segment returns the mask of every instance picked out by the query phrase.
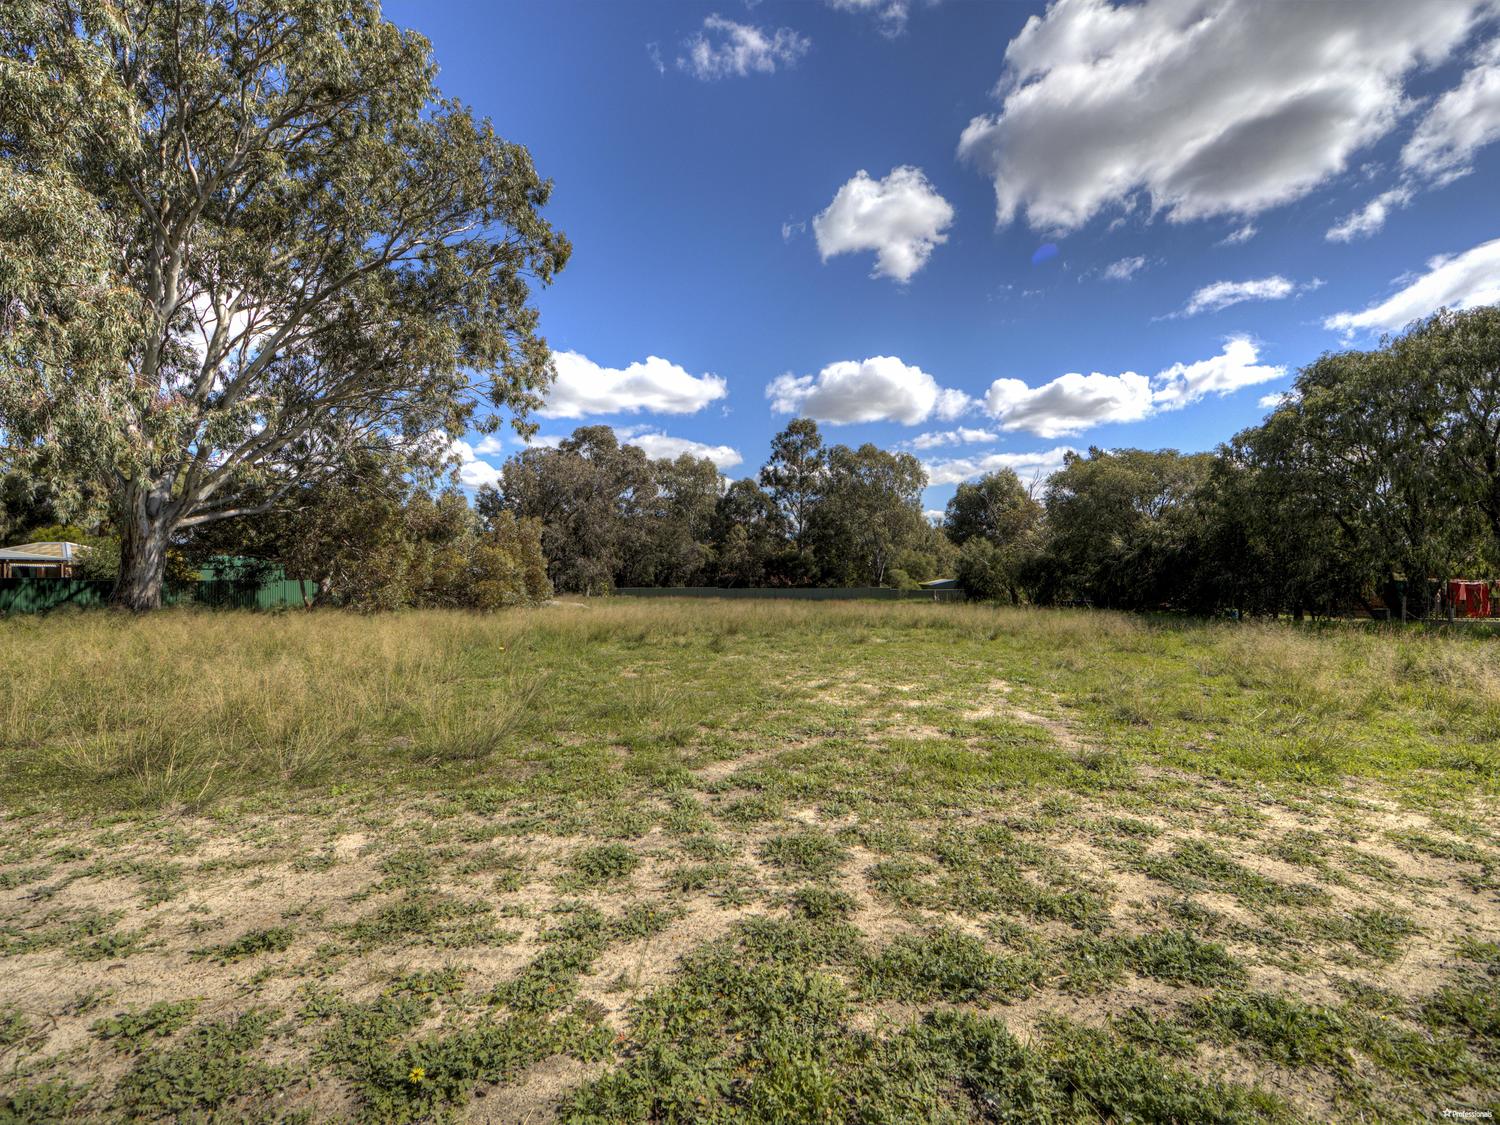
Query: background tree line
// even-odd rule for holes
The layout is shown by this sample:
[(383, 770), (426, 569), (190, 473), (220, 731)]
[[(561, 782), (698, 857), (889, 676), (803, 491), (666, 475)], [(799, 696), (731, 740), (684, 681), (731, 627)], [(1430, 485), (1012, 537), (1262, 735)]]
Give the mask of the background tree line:
[[(347, 472), (305, 482), (265, 515), (213, 524), (174, 544), (170, 563), (179, 576), (215, 554), (267, 559), (317, 583), (320, 600), (378, 608), (406, 605), (505, 605), (564, 592), (598, 594), (620, 586), (912, 585), (954, 575), (973, 599), (1193, 612), (1329, 614), (1383, 604), (1422, 616), (1448, 577), (1493, 574), (1500, 555), (1500, 308), (1439, 313), (1373, 350), (1328, 353), (1301, 371), (1293, 389), (1267, 418), (1211, 453), (1095, 448), (1073, 455), (1045, 482), (1025, 484), (1007, 469), (959, 486), (938, 528), (928, 524), (919, 505), (926, 472), (911, 454), (825, 443), (815, 422), (797, 418), (772, 440), (769, 459), (756, 476), (729, 482), (707, 458), (652, 459), (604, 426), (584, 426), (555, 446), (530, 446), (504, 463), (498, 485), (480, 488), (474, 502), (396, 457), (351, 460)], [(98, 546), (89, 573), (109, 578), (120, 563), (110, 525), (61, 526), (43, 488), (15, 470), (0, 481), (5, 536), (72, 538)]]
[(815, 422), (798, 418), (772, 441), (771, 456), (756, 478), (725, 481), (711, 461), (684, 454), (674, 460), (651, 460), (637, 447), (620, 444), (609, 426), (584, 426), (554, 447), (530, 447), (503, 464), (500, 485), (481, 488), (475, 506), (489, 518), (502, 511), (540, 523), (550, 579), (558, 590), (597, 594), (618, 586), (765, 585), (907, 586), (951, 571), (953, 548), (945, 536), (924, 520), (919, 501), (927, 476), (915, 457), (874, 447), (825, 446)]
[[(1199, 613), (1328, 615), (1376, 605), (1425, 616), (1448, 577), (1493, 575), (1500, 556), (1500, 307), (1436, 314), (1374, 350), (1327, 353), (1301, 371), (1292, 390), (1264, 420), (1211, 453), (1094, 448), (1073, 455), (1047, 480), (1024, 483), (1007, 469), (959, 486), (938, 527), (928, 523), (919, 505), (926, 472), (908, 453), (825, 443), (815, 422), (797, 418), (775, 437), (759, 474), (730, 482), (705, 458), (652, 459), (604, 426), (584, 426), (555, 446), (530, 446), (504, 463), (498, 485), (480, 488), (473, 504), (436, 475), (414, 476), (405, 461), (374, 456), (352, 461), (348, 472), (303, 483), (285, 501), (262, 516), (216, 523), (176, 542), (170, 556), (178, 574), (223, 553), (269, 560), (317, 583), (321, 601), (379, 608), (409, 605), (497, 606), (542, 598), (556, 591), (596, 595), (621, 586), (912, 586), (930, 578), (954, 576), (973, 599)], [(0, 481), (0, 532), (96, 543), (92, 573), (108, 577), (120, 554), (108, 525), (62, 527), (42, 488), (14, 470)]]
[(1261, 424), (1243, 431), (1213, 453), (1095, 449), (1069, 456), (1038, 504), (1006, 473), (961, 487), (948, 508), (945, 527), (961, 547), (959, 574), (975, 596), (1048, 603), (1075, 602), (1131, 609), (1171, 608), (1192, 612), (1327, 614), (1383, 606), (1419, 616), (1433, 612), (1435, 595), (1450, 577), (1494, 577), (1500, 556), (1500, 309), (1492, 306), (1457, 312), (1442, 310), (1373, 350), (1329, 352), (1300, 371), (1293, 388)]

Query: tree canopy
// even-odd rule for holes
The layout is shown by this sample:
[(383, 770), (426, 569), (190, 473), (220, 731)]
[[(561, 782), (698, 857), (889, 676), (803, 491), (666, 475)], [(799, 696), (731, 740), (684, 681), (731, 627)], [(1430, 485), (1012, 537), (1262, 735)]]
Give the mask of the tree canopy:
[(550, 357), (529, 301), (531, 284), (547, 284), (567, 260), (570, 244), (539, 215), (551, 191), (524, 149), (438, 91), (428, 42), (383, 20), (374, 0), (183, 0), (177, 3), (16, 0), (0, 28), (0, 297), (0, 420), (14, 461), (30, 476), (52, 482), (65, 512), (93, 494), (105, 504), (121, 536), (120, 601), (138, 609), (158, 604), (167, 548), (174, 535), (216, 520), (271, 511), (308, 481), (345, 472), (353, 458), (378, 454), (408, 469), (436, 466), (448, 452), (443, 435), (506, 410), (521, 423), (551, 379)]

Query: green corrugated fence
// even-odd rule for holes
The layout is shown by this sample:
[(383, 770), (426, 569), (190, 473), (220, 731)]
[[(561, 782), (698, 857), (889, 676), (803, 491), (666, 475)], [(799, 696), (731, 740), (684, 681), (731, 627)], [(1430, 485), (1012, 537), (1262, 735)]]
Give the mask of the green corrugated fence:
[(901, 590), (877, 587), (832, 588), (813, 587), (736, 588), (697, 587), (625, 587), (615, 589), (615, 595), (637, 597), (700, 597), (746, 599), (857, 600), (908, 600), (934, 602), (964, 601), (964, 593), (959, 589), (917, 590)]
[[(221, 608), (270, 609), (304, 606), (316, 595), (316, 582), (277, 579), (257, 584), (221, 580), (201, 581), (163, 589), (164, 604), (192, 603)], [(106, 606), (114, 584), (108, 581), (50, 578), (0, 578), (0, 614), (45, 612), (69, 606), (84, 608)]]

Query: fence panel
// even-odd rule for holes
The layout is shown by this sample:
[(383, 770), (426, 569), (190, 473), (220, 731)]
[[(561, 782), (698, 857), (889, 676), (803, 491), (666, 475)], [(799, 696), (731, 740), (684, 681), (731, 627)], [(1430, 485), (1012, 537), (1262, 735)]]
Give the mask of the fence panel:
[[(317, 592), (316, 583), (309, 580), (277, 580), (256, 584), (213, 579), (163, 589), (163, 604), (198, 604), (218, 608), (263, 609), (299, 608), (309, 603)], [(47, 612), (69, 606), (92, 608), (109, 605), (113, 582), (93, 580), (27, 577), (0, 579), (0, 614), (19, 614)]]
[(621, 587), (614, 591), (617, 596), (640, 597), (695, 597), (745, 599), (836, 600), (894, 600), (939, 602), (964, 601), (963, 591), (956, 589), (922, 590), (901, 590), (873, 587), (837, 588), (807, 587), (739, 588), (697, 587)]

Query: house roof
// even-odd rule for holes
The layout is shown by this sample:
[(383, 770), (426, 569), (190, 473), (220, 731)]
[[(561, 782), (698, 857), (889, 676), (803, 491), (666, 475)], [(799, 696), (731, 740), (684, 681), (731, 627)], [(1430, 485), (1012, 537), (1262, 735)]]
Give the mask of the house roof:
[(54, 542), (33, 542), (0, 549), (0, 560), (11, 562), (69, 562), (79, 558), (90, 549), (87, 545), (64, 541)]

